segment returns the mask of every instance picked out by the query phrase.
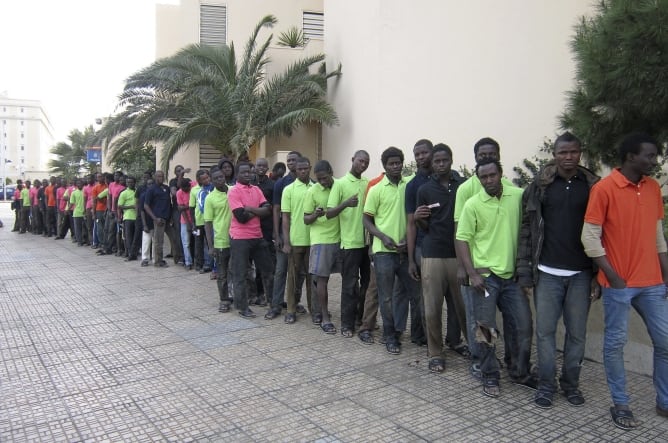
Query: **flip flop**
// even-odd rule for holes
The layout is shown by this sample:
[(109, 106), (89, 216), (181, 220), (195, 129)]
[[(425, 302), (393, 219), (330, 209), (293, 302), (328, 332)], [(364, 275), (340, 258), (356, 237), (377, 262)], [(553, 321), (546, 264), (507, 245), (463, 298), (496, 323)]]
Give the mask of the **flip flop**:
[(323, 332), (327, 333), (325, 334), (333, 335), (337, 333), (336, 327), (331, 323), (322, 323), (320, 326)]
[[(630, 410), (619, 409), (613, 406), (610, 409), (612, 419), (615, 426), (626, 431), (628, 431), (637, 428), (640, 424), (635, 418), (633, 414)], [(629, 420), (636, 424), (632, 425), (627, 425), (623, 420)]]

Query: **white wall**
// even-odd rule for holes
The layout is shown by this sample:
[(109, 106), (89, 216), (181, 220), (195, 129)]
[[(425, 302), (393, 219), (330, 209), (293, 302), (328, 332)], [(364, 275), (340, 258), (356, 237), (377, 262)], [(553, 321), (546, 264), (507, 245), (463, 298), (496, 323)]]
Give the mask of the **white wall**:
[(553, 137), (557, 129), (557, 117), (564, 105), (564, 92), (571, 87), (574, 70), (568, 44), (579, 16), (590, 11), (589, 2), (584, 0), (540, 1), (506, 0), (502, 2), (487, 0), (419, 0), (410, 2), (394, 0), (325, 0), (325, 51), (329, 64), (342, 62), (343, 76), (330, 90), (330, 98), (340, 115), (341, 126), (324, 130), (324, 156), (332, 159), (337, 167), (347, 166), (351, 152), (363, 148), (372, 152), (372, 174), (381, 169), (380, 152), (390, 145), (401, 147), (412, 160), (412, 146), (419, 138), (428, 138), (435, 142), (445, 142), (454, 149), (455, 165), (463, 163), (473, 167), (472, 145), (482, 136), (491, 136), (501, 143), (503, 161), (507, 171), (522, 159), (535, 153), (545, 136)]

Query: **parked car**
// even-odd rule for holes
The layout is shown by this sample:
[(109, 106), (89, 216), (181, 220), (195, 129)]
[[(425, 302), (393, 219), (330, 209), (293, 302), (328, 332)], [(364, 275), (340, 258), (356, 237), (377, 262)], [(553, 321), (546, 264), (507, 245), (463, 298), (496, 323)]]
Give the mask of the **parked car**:
[[(0, 200), (12, 200), (16, 189), (16, 185), (12, 185), (2, 186), (0, 184)], [(5, 187), (7, 191), (7, 195), (5, 195)]]

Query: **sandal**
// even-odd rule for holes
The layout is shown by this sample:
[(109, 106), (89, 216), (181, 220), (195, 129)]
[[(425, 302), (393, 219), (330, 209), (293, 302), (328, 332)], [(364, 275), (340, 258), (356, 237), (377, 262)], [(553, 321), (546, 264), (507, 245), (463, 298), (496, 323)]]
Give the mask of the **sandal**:
[(322, 323), (323, 318), (322, 314), (314, 314), (312, 318), (312, 323), (317, 325), (321, 325)]
[(640, 423), (636, 420), (633, 414), (630, 410), (626, 409), (620, 409), (613, 405), (610, 409), (612, 419), (615, 426), (626, 431), (631, 430), (639, 426)]
[(442, 373), (445, 369), (445, 360), (442, 358), (434, 357), (436, 358), (432, 358), (429, 360), (429, 364), (428, 366), (430, 371), (436, 373)]
[(268, 320), (272, 320), (276, 318), (280, 315), (280, 313), (273, 309), (271, 309), (265, 314), (264, 319)]
[(320, 325), (320, 327), (324, 333), (331, 335), (336, 334), (337, 331), (335, 326), (331, 323), (324, 323)]
[(370, 345), (374, 344), (374, 338), (372, 333), (368, 330), (362, 330), (364, 331), (360, 331), (358, 335), (359, 339), (362, 343), (366, 345)]
[(350, 338), (353, 337), (353, 332), (351, 329), (347, 328), (342, 328), (341, 331), (341, 335), (346, 338)]
[(471, 354), (469, 348), (466, 344), (462, 343), (454, 347), (451, 347), (452, 350), (460, 355), (465, 358), (470, 358)]
[(389, 354), (394, 355), (399, 355), (401, 351), (401, 348), (398, 343), (394, 342), (387, 342), (386, 345), (386, 349)]
[(284, 322), (287, 324), (294, 324), (296, 321), (296, 315), (293, 313), (289, 313), (285, 315)]
[(500, 396), (499, 380), (495, 378), (483, 378), (483, 394), (489, 397), (496, 398)]

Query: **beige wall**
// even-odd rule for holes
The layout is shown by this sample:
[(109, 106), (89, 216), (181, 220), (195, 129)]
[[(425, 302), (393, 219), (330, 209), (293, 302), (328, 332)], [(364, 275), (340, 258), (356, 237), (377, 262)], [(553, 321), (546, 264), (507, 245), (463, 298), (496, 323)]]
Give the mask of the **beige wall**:
[[(219, 3), (227, 6), (227, 42), (235, 42), (235, 49), (238, 55), (242, 54), (246, 42), (257, 23), (263, 17), (272, 13), (279, 22), (274, 28), (262, 30), (257, 40), (262, 43), (271, 33), (275, 34), (274, 43), (279, 34), (293, 26), (302, 27), (302, 11), (323, 11), (323, 0), (296, 0), (284, 1), (262, 0), (208, 0), (207, 3)], [(199, 0), (181, 0), (180, 5), (156, 5), (156, 59), (172, 55), (182, 47), (199, 41)], [(269, 160), (281, 157), (275, 151), (296, 149), (307, 153), (313, 153), (312, 160), (315, 160), (316, 146), (313, 142), (318, 140), (317, 128), (310, 127), (301, 128), (290, 138), (281, 137), (263, 141), (260, 150)], [(285, 48), (273, 45), (268, 52), (272, 62), (267, 66), (267, 76), (269, 77), (298, 58), (323, 52), (323, 40), (312, 39), (304, 48)], [(198, 164), (199, 152), (198, 146), (192, 146), (178, 154), (171, 163), (170, 170), (178, 163), (196, 170)]]
[[(501, 143), (501, 155), (507, 176), (513, 177), (512, 166), (536, 153), (545, 136), (553, 138), (558, 129), (557, 118), (565, 103), (564, 92), (573, 86), (574, 65), (569, 48), (569, 41), (579, 17), (592, 11), (591, 2), (583, 0), (542, 1), (506, 0), (502, 2), (487, 0), (421, 0), (408, 2), (396, 0), (325, 0), (325, 50), (328, 64), (342, 63), (343, 76), (330, 84), (329, 97), (339, 114), (341, 126), (323, 129), (323, 157), (331, 161), (337, 173), (347, 171), (352, 153), (359, 148), (371, 152), (372, 161), (367, 176), (375, 176), (381, 169), (380, 152), (391, 145), (403, 148), (407, 161), (413, 161), (412, 146), (420, 137), (447, 143), (453, 148), (455, 168), (464, 163), (470, 168), (474, 165), (472, 147), (482, 136), (491, 136)], [(652, 373), (652, 363), (649, 338), (638, 316), (633, 312), (626, 355), (627, 368)], [(602, 304), (598, 302), (591, 308), (587, 357), (600, 361), (602, 357)]]

